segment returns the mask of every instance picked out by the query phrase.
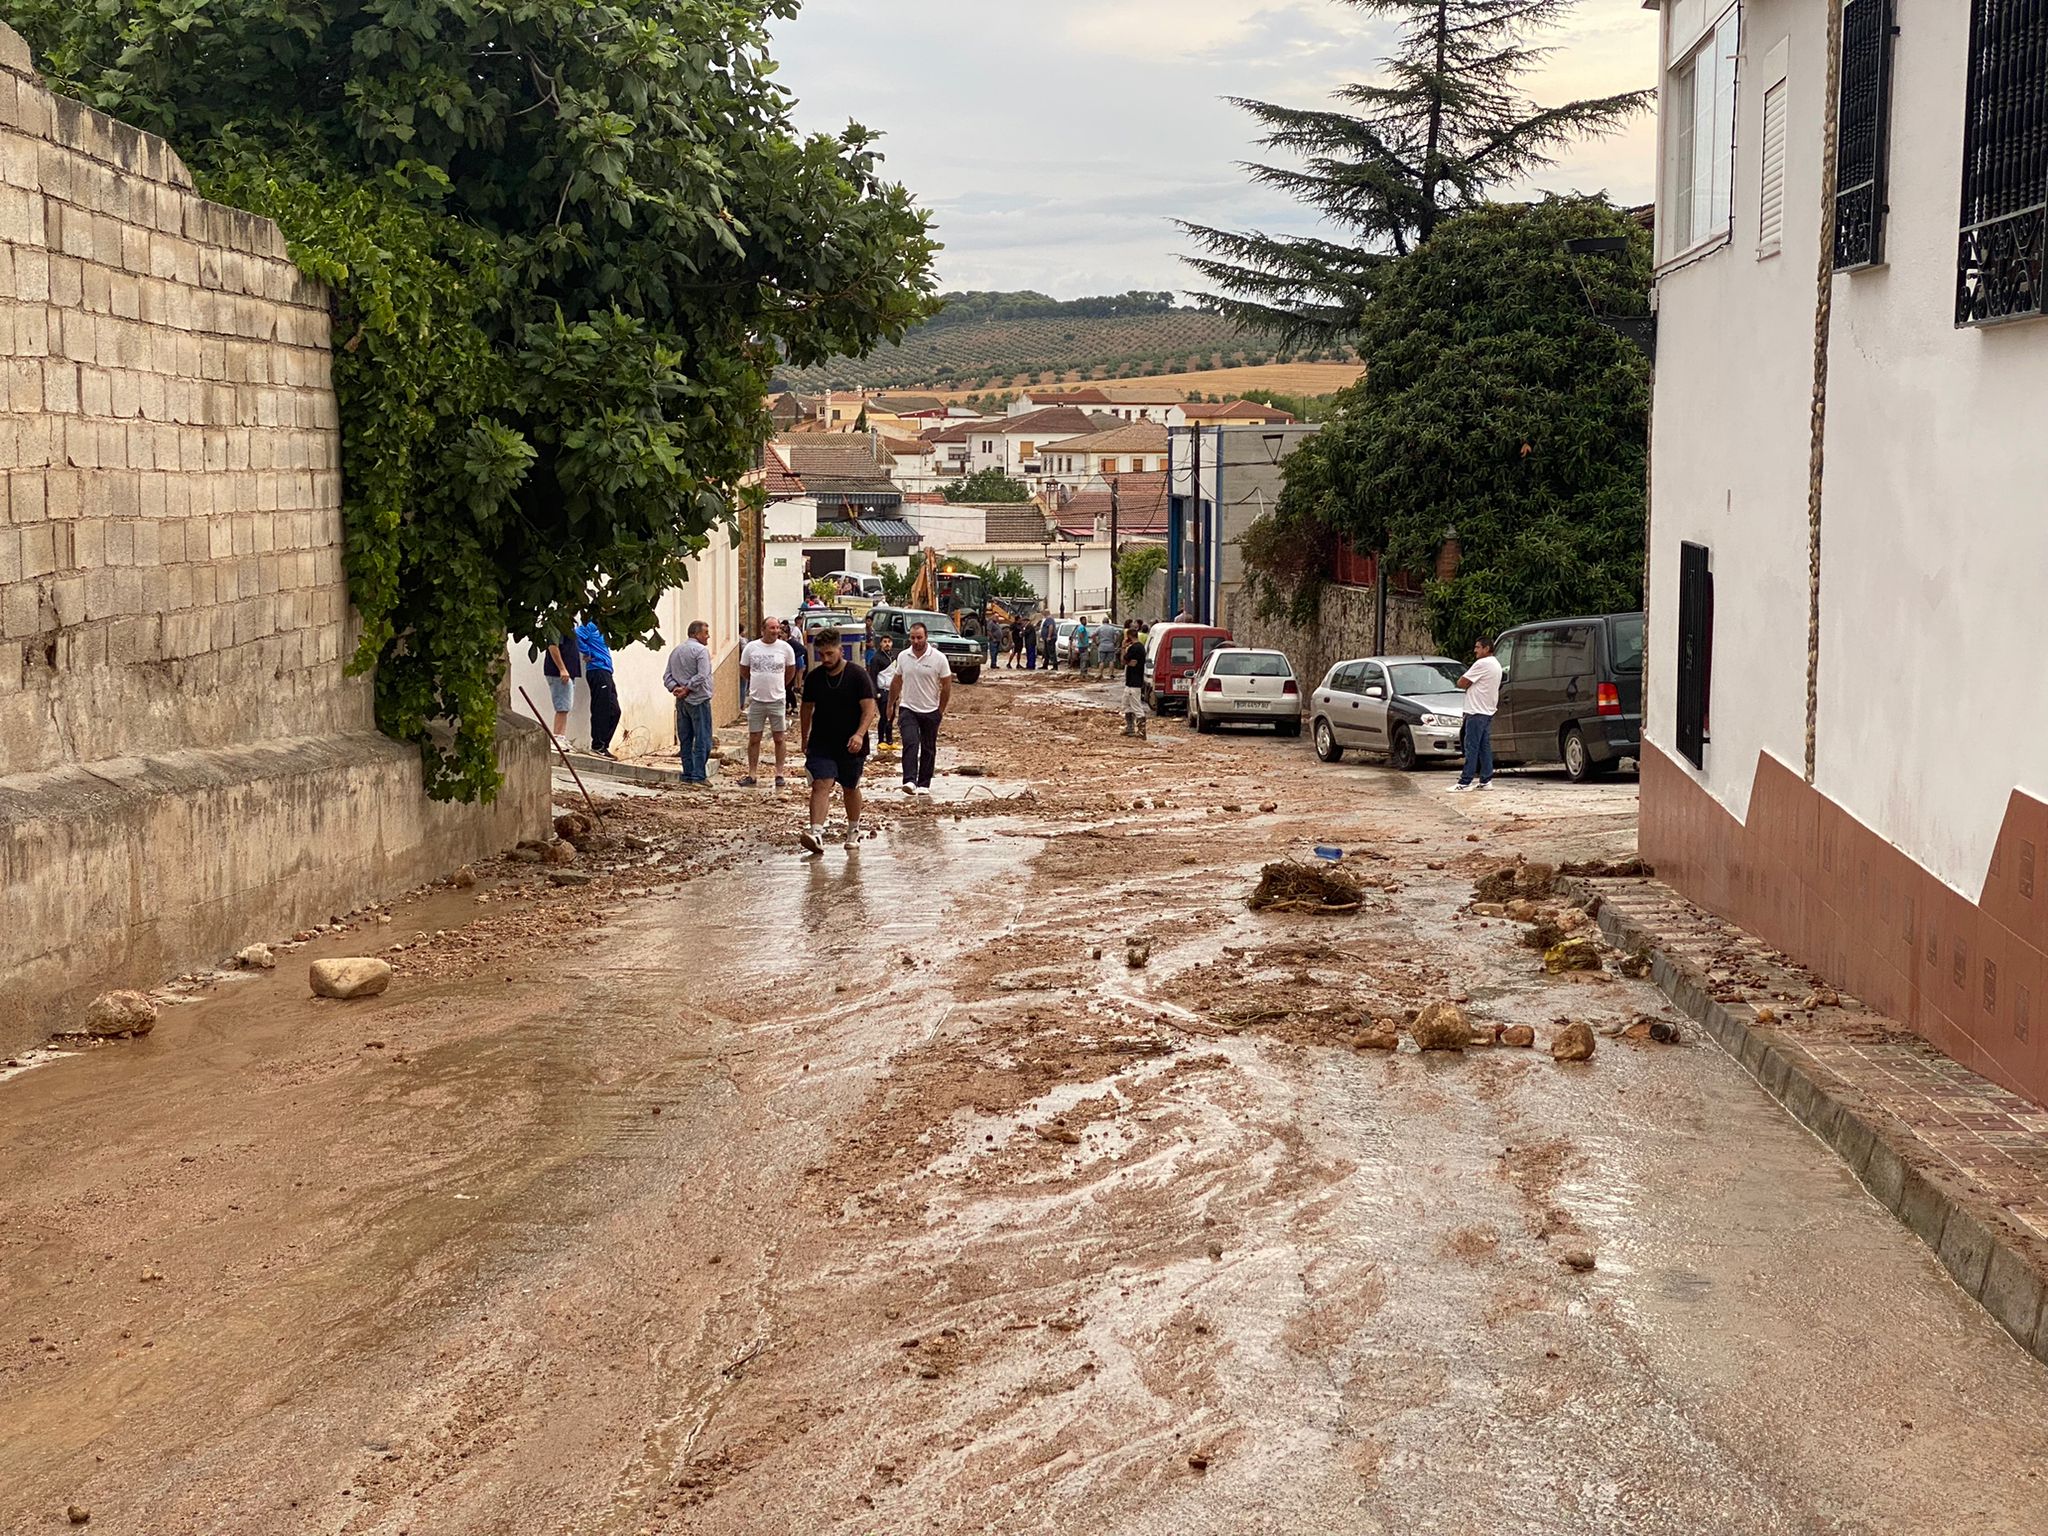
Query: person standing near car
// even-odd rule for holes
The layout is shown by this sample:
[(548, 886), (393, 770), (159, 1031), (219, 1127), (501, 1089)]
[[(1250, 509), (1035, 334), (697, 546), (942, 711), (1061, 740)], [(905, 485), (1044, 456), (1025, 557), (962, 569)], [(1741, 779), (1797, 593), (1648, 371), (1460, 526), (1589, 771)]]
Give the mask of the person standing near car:
[(607, 640), (597, 624), (587, 617), (575, 627), (575, 637), (584, 659), (584, 677), (589, 697), (592, 751), (597, 756), (612, 760), (611, 744), (620, 722), (622, 713), (614, 676), (614, 660)]
[(910, 629), (910, 649), (897, 659), (889, 692), (889, 706), (895, 714), (901, 735), (901, 769), (903, 793), (929, 795), (935, 764), (937, 738), (942, 720), (949, 703), (953, 684), (950, 662), (929, 644), (927, 627), (919, 622)]
[(1145, 655), (1145, 643), (1134, 621), (1127, 624), (1123, 633), (1121, 657), (1124, 670), (1124, 736), (1146, 737), (1148, 708), (1143, 695), (1143, 678)]
[(896, 661), (892, 638), (885, 634), (875, 640), (867, 669), (878, 699), (877, 751), (885, 754), (895, 746), (894, 716), (886, 697), (893, 676), (891, 671)]
[(739, 781), (744, 788), (757, 785), (763, 733), (772, 735), (775, 755), (775, 787), (784, 787), (788, 701), (798, 673), (794, 649), (781, 638), (781, 622), (771, 617), (763, 620), (760, 638), (749, 642), (741, 652), (741, 669), (748, 682), (748, 773)]
[(800, 714), (800, 729), (810, 781), (808, 824), (800, 835), (801, 845), (812, 855), (822, 854), (834, 784), (841, 790), (848, 818), (847, 848), (856, 848), (861, 836), (862, 795), (859, 786), (878, 712), (874, 687), (866, 668), (848, 663), (837, 628), (818, 630), (812, 641), (818, 663), (806, 678)]
[(1058, 622), (1049, 611), (1040, 623), (1039, 630), (1040, 652), (1044, 656), (1046, 669), (1055, 673), (1058, 669)]
[(1457, 687), (1465, 692), (1462, 741), (1463, 759), (1461, 778), (1452, 789), (1459, 791), (1490, 789), (1494, 771), (1492, 728), (1499, 701), (1503, 669), (1494, 655), (1491, 639), (1479, 639), (1475, 645), (1475, 660), (1457, 680)]
[(1071, 642), (1075, 664), (1082, 678), (1090, 676), (1092, 656), (1090, 648), (1090, 631), (1085, 619), (1077, 619)]

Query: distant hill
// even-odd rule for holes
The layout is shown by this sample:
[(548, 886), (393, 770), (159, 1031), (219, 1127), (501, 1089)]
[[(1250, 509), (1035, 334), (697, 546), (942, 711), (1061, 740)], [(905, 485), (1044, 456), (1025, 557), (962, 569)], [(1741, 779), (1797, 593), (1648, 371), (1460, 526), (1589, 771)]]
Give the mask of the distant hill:
[(902, 344), (880, 348), (867, 359), (835, 359), (820, 367), (779, 372), (799, 389), (876, 388), (986, 389), (1083, 380), (1140, 379), (1194, 370), (1294, 360), (1349, 361), (1346, 353), (1283, 354), (1264, 337), (1239, 332), (1229, 320), (1204, 310), (1173, 306), (1171, 293), (1135, 291), (1120, 295), (1064, 300), (1028, 291), (947, 294), (945, 311), (907, 334)]

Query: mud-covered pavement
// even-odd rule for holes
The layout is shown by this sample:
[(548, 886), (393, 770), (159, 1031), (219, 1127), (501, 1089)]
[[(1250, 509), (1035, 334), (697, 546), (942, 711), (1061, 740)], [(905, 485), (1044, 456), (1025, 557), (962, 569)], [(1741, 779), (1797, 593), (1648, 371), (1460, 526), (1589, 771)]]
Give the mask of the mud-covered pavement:
[[(0, 1082), (0, 1528), (149, 1533), (1157, 1533), (2036, 1533), (2048, 1527), (2048, 1377), (1948, 1282), (1934, 1260), (1690, 1025), (1675, 1046), (1603, 1035), (1589, 1064), (1499, 1046), (1430, 1056), (1354, 1049), (1361, 1023), (1457, 996), (1480, 1025), (1675, 1021), (1645, 982), (1546, 973), (1514, 923), (1465, 915), (1474, 876), (1506, 857), (1613, 857), (1633, 846), (1633, 783), (1579, 789), (1544, 775), (1457, 797), (1444, 776), (1316, 764), (1304, 744), (1156, 725), (1150, 743), (1119, 739), (1106, 690), (1001, 675), (961, 694), (950, 734), (937, 804), (888, 803), (878, 837), (809, 861), (793, 848), (795, 806), (735, 791), (617, 803), (620, 837), (588, 886), (509, 863), (288, 952), (276, 973), (211, 987), (142, 1040), (68, 1056)], [(1252, 914), (1243, 902), (1262, 863), (1334, 841), (1371, 886), (1356, 915)], [(304, 999), (306, 958), (370, 949), (400, 966), (386, 997), (348, 1005)]]

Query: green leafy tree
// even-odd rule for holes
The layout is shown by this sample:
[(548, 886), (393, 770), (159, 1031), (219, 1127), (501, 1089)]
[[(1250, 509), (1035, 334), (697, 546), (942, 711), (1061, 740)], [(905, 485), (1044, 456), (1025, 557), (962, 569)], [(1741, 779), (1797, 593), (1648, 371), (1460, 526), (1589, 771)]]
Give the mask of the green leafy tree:
[(1650, 103), (1651, 92), (1631, 92), (1543, 107), (1525, 97), (1520, 85), (1549, 52), (1530, 41), (1562, 21), (1578, 0), (1339, 0), (1371, 18), (1395, 23), (1395, 41), (1380, 79), (1339, 89), (1335, 108), (1307, 109), (1235, 98), (1264, 130), (1260, 144), (1288, 159), (1246, 166), (1255, 181), (1289, 194), (1349, 239), (1278, 236), (1181, 223), (1204, 254), (1187, 260), (1215, 290), (1197, 297), (1247, 327), (1275, 333), (1285, 345), (1354, 339), (1364, 305), (1394, 260), (1424, 245), (1447, 219), (1553, 162), (1559, 150), (1581, 137), (1611, 132)]
[(766, 423), (763, 388), (778, 363), (800, 368), (897, 338), (932, 310), (928, 224), (904, 190), (883, 180), (868, 132), (799, 135), (767, 52), (769, 22), (795, 14), (794, 0), (258, 0), (16, 0), (8, 15), (43, 57), (51, 84), (170, 140), (208, 195), (277, 220), (299, 265), (332, 288), (345, 481), (345, 567), (365, 629), (353, 669), (374, 671), (378, 722), (389, 735), (419, 744), (436, 798), (475, 798), (496, 792), (495, 699), (506, 633), (542, 638), (584, 612), (622, 644), (655, 637), (657, 596), (685, 579), (688, 559), (728, 530)]
[[(1433, 574), (1444, 542), (1455, 534), (1463, 557), (1455, 576), (1427, 584), (1429, 617), (1439, 646), (1461, 653), (1474, 639), (1522, 622), (1569, 613), (1633, 610), (1642, 600), (1650, 365), (1638, 347), (1596, 318), (1645, 314), (1652, 261), (1648, 232), (1602, 199), (1556, 198), (1532, 205), (1490, 205), (1447, 221), (1428, 244), (1390, 269), (1362, 316), (1361, 345), (1374, 362), (1366, 379), (1335, 397), (1336, 414), (1286, 460), (1287, 482), (1269, 523), (1249, 550), (1281, 605), (1310, 612), (1322, 572), (1308, 552), (1341, 534), (1359, 549), (1384, 550), (1395, 569)], [(1620, 238), (1619, 255), (1573, 256), (1567, 240)]]
[(950, 503), (1023, 503), (1032, 500), (1028, 487), (1010, 476), (999, 467), (990, 467), (943, 486), (940, 494)]
[(1168, 552), (1163, 545), (1148, 544), (1124, 547), (1117, 557), (1117, 577), (1119, 590), (1128, 603), (1134, 605), (1143, 602), (1153, 577), (1165, 569), (1168, 561)]

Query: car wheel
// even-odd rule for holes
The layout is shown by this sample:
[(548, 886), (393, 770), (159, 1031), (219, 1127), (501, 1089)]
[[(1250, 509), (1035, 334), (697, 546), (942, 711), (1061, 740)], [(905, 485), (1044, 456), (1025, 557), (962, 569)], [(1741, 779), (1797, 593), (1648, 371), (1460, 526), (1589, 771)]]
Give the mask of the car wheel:
[(981, 669), (977, 667), (963, 671), (960, 680), (965, 685), (978, 684), (981, 674)]
[(1185, 721), (1187, 728), (1191, 730), (1199, 730), (1199, 714), (1191, 701), (1186, 714)]
[(1319, 760), (1328, 763), (1340, 761), (1345, 750), (1336, 740), (1333, 729), (1327, 719), (1318, 717), (1314, 723), (1313, 740), (1316, 754)]
[(1561, 754), (1568, 777), (1573, 783), (1583, 783), (1597, 771), (1581, 729), (1575, 725), (1567, 728), (1563, 736)]
[(1218, 722), (1204, 714), (1197, 715), (1191, 702), (1189, 708), (1191, 717), (1197, 720), (1196, 729), (1202, 734), (1215, 734), (1218, 728)]
[(1418, 759), (1412, 734), (1407, 726), (1401, 725), (1394, 729), (1389, 757), (1390, 766), (1399, 771), (1410, 772), (1416, 768)]

